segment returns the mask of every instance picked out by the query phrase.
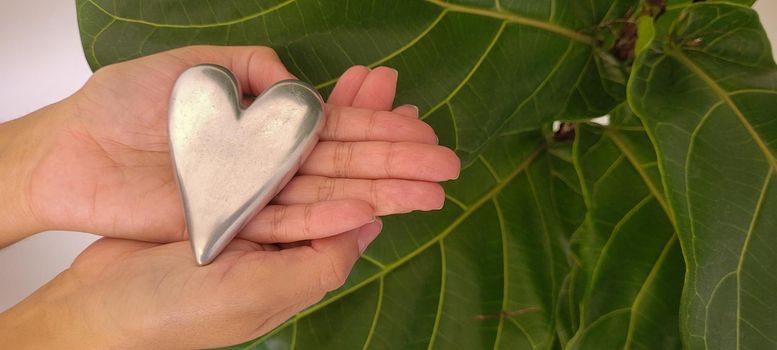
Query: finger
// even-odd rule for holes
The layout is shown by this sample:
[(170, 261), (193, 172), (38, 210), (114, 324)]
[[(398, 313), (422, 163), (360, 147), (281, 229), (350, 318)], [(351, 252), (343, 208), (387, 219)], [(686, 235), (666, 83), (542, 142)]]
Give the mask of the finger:
[(354, 107), (386, 111), (391, 109), (395, 95), (398, 74), (397, 70), (387, 67), (378, 67), (371, 71), (362, 84), (353, 102), (352, 106)]
[(406, 104), (395, 108), (392, 112), (405, 116), (415, 118), (419, 118), (419, 109), (417, 106), (410, 104)]
[(370, 72), (370, 68), (363, 66), (353, 66), (346, 70), (337, 81), (337, 82), (328, 100), (328, 104), (336, 106), (351, 106), (365, 79)]
[(321, 239), (310, 241), (310, 247), (316, 252), (320, 275), (324, 280), (322, 284), (324, 288), (330, 291), (341, 287), (345, 282), (353, 266), (361, 254), (366, 250), (369, 245), (378, 235), (382, 229), (382, 221), (378, 219), (374, 222), (363, 226), (357, 230), (348, 232), (348, 233)]
[(401, 142), (397, 143), (383, 142), (340, 142), (328, 141), (319, 143), (300, 169), (299, 173), (303, 175), (314, 175), (341, 178), (358, 178), (369, 179), (390, 178), (438, 182), (457, 178), (459, 173), (460, 161), (454, 152), (442, 146), (414, 143)]
[(258, 243), (285, 243), (326, 237), (357, 228), (374, 220), (375, 215), (371, 205), (366, 202), (356, 199), (340, 199), (338, 200), (289, 205), (271, 205), (266, 207), (255, 216), (240, 233), (239, 237)]
[(294, 205), (346, 199), (357, 199), (369, 203), (374, 210), (374, 215), (380, 216), (404, 213), (418, 210), (425, 211), (442, 209), (445, 199), (444, 189), (439, 184), (432, 182), (391, 179), (368, 180), (362, 179), (341, 179), (316, 176), (296, 176), (287, 185), (274, 199), (274, 203), (281, 205)]
[(181, 71), (192, 66), (200, 64), (216, 64), (227, 68), (233, 73), (240, 84), (242, 91), (255, 95), (259, 95), (269, 86), (281, 80), (294, 79), (293, 75), (289, 73), (273, 49), (260, 46), (190, 46), (168, 51), (163, 53), (176, 59), (183, 64)]
[(317, 289), (322, 296), (327, 292), (341, 287), (345, 282), (353, 266), (361, 254), (380, 232), (382, 228), (381, 220), (377, 220), (354, 230), (330, 237), (310, 241), (310, 245), (283, 250), (279, 252), (294, 274), (296, 284), (301, 288)]
[(433, 129), (427, 124), (417, 118), (404, 116), (393, 112), (346, 107), (337, 107), (330, 110), (325, 126), (320, 136), (321, 141), (335, 140), (340, 141), (380, 141), (401, 142), (399, 141), (437, 144), (437, 137)]
[(257, 251), (245, 253), (236, 264), (230, 269), (230, 273), (221, 283), (233, 283), (231, 290), (243, 291), (250, 290), (254, 293), (238, 293), (235, 297), (238, 301), (245, 300), (245, 305), (237, 304), (242, 308), (272, 315), (258, 331), (266, 332), (287, 319), (294, 314), (322, 299), (326, 293), (343, 285), (347, 277), (363, 249), (378, 235), (382, 227), (382, 222), (377, 221), (335, 236), (314, 240), (310, 244), (274, 252)]

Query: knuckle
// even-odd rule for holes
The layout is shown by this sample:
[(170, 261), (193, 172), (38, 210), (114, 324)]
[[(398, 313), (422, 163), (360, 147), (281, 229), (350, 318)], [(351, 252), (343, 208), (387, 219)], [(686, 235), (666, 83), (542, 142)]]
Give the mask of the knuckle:
[(303, 232), (306, 237), (310, 237), (312, 235), (313, 215), (313, 205), (309, 204), (304, 206), (303, 221)]
[(326, 291), (331, 291), (341, 287), (344, 285), (347, 279), (347, 273), (340, 268), (335, 259), (327, 255), (326, 257), (328, 266), (328, 268), (325, 272), (321, 274), (321, 287)]
[(389, 143), (387, 147), (388, 147), (384, 161), (384, 171), (386, 176), (390, 178), (393, 177), (394, 171), (394, 164), (396, 160), (397, 156), (395, 147), (395, 143)]
[(378, 180), (372, 180), (370, 183), (369, 195), (370, 199), (370, 203), (375, 207), (377, 207), (380, 202), (381, 194), (383, 190), (383, 186), (380, 185)]
[(369, 116), (368, 117), (368, 125), (366, 129), (365, 127), (365, 133), (363, 137), (364, 140), (371, 140), (375, 134), (375, 127), (379, 118), (379, 117), (376, 111), (371, 111)]
[(313, 283), (309, 283), (305, 289), (301, 294), (298, 305), (303, 309), (308, 307), (320, 301), (325, 297), (329, 290), (325, 289), (323, 284), (323, 280), (319, 278), (319, 283), (317, 284), (314, 280)]
[(281, 232), (285, 229), (283, 224), (287, 214), (287, 206), (278, 206), (274, 211), (270, 224), (270, 228), (269, 237), (271, 242), (279, 242), (283, 241)]
[(318, 201), (326, 201), (330, 200), (334, 197), (336, 182), (334, 178), (325, 178), (319, 187), (317, 198)]
[(347, 142), (342, 142), (337, 144), (333, 155), (334, 173), (335, 177), (348, 177), (349, 171), (350, 166), (353, 154), (353, 143)]
[(343, 122), (343, 108), (333, 108), (328, 118), (327, 123), (328, 129), (330, 130), (329, 134), (332, 139), (341, 139), (341, 125)]

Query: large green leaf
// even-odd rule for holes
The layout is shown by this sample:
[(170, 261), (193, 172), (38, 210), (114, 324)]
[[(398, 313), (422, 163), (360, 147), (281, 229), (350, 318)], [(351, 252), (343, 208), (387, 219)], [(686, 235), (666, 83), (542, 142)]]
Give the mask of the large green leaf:
[(685, 346), (689, 348), (740, 349), (762, 349), (777, 347), (777, 275), (772, 269), (777, 263), (777, 221), (773, 217), (777, 209), (774, 172), (777, 165), (775, 154), (777, 143), (777, 70), (772, 57), (769, 43), (754, 11), (744, 6), (715, 3), (688, 6), (670, 29), (669, 36), (659, 39), (636, 60), (629, 90), (629, 102), (645, 123), (657, 150), (670, 205), (688, 265), (680, 321)]
[(394, 66), (401, 72), (398, 101), (418, 104), (427, 120), (447, 137), (447, 144), (455, 148), (466, 165), (474, 161), (480, 151), (500, 132), (534, 129), (561, 116), (576, 118), (595, 117), (606, 113), (625, 98), (625, 76), (618, 64), (598, 43), (614, 33), (609, 28), (639, 4), (638, 0), (489, 1), (465, 0), (446, 2), (438, 0), (369, 1), (365, 0), (339, 1), (294, 0), (218, 2), (218, 6), (207, 1), (77, 0), (81, 37), (88, 60), (93, 69), (115, 62), (189, 44), (268, 45), (274, 47), (294, 73), (321, 88), (331, 87), (339, 73), (354, 64)]
[(579, 266), (577, 282), (570, 294), (570, 298), (579, 304), (579, 330), (566, 346), (575, 349), (664, 349), (679, 348), (680, 342), (678, 320), (680, 294), (683, 286), (684, 263), (661, 187), (653, 146), (636, 118), (622, 120), (629, 108), (623, 107), (613, 117), (612, 126), (605, 128), (583, 124), (579, 126), (575, 146), (575, 159), (581, 179), (584, 198), (588, 208), (587, 226), (575, 233), (573, 251)]

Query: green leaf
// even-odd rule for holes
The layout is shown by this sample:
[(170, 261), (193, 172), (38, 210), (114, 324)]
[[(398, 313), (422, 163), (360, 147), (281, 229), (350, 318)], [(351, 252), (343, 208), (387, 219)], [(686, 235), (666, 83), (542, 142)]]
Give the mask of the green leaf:
[(434, 0), (369, 1), (365, 0), (323, 2), (315, 0), (231, 1), (216, 6), (204, 1), (77, 0), (80, 31), (86, 56), (93, 69), (109, 64), (176, 47), (194, 44), (244, 45), (268, 45), (274, 47), (292, 72), (322, 89), (330, 88), (341, 72), (353, 64), (386, 65), (397, 68), (402, 74), (399, 85), (398, 102), (418, 104), (423, 112), (423, 117), (445, 135), (445, 144), (455, 148), (465, 164), (473, 162), (484, 147), (500, 132), (531, 130), (559, 118), (588, 118), (605, 114), (624, 99), (626, 76), (622, 69), (599, 43), (612, 34), (607, 27), (638, 5), (638, 0), (501, 1), (496, 4), (473, 0), (449, 2)]
[(774, 112), (777, 108), (777, 72), (768, 40), (754, 11), (744, 6), (719, 3), (699, 3), (686, 8), (670, 29), (669, 36), (657, 41), (637, 59), (629, 88), (629, 103), (644, 122), (657, 150), (669, 203), (688, 265), (680, 321), (685, 346), (691, 349), (774, 348), (777, 344), (777, 292), (777, 277), (772, 269), (777, 263), (776, 213), (777, 203), (773, 174), (777, 164), (775, 153), (777, 130)]
[(609, 349), (613, 348), (668, 349), (680, 347), (678, 320), (680, 294), (682, 290), (684, 269), (683, 259), (660, 184), (655, 154), (651, 143), (638, 120), (629, 116), (628, 107), (622, 107), (612, 115), (613, 125), (605, 128), (586, 124), (579, 125), (575, 146), (575, 159), (581, 179), (584, 197), (588, 208), (587, 227), (577, 232), (574, 238), (573, 251), (579, 262), (580, 272), (577, 288), (583, 288), (575, 294), (579, 301), (580, 327), (566, 347), (577, 349)]

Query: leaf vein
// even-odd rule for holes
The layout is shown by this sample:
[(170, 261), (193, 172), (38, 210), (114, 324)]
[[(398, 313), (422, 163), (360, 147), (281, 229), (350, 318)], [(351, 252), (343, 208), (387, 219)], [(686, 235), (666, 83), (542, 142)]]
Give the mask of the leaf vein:
[(115, 20), (124, 22), (140, 24), (156, 27), (165, 28), (176, 28), (180, 29), (199, 28), (207, 28), (232, 25), (248, 21), (268, 14), (276, 11), (297, 1), (295, 0), (288, 0), (251, 15), (227, 21), (204, 24), (191, 24), (187, 25), (183, 24), (172, 24), (155, 22), (139, 19), (122, 17), (112, 13), (99, 5), (93, 0), (86, 0), (99, 10)]

